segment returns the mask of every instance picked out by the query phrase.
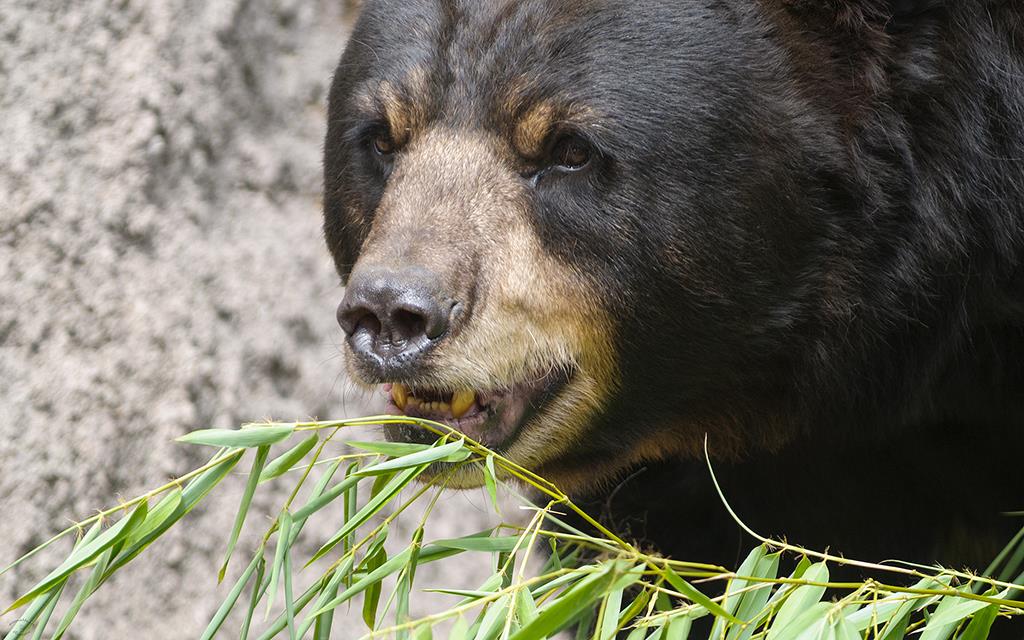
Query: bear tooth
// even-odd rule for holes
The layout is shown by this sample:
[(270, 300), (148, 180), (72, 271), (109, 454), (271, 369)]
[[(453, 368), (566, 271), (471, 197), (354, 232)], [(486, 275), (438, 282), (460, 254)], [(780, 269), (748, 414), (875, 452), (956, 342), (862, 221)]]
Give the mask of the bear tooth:
[(404, 385), (396, 383), (392, 385), (391, 394), (392, 399), (398, 408), (402, 410), (405, 410), (408, 400), (408, 392)]
[(460, 418), (472, 407), (476, 400), (476, 393), (470, 390), (460, 390), (453, 394), (451, 401), (451, 410), (454, 418)]

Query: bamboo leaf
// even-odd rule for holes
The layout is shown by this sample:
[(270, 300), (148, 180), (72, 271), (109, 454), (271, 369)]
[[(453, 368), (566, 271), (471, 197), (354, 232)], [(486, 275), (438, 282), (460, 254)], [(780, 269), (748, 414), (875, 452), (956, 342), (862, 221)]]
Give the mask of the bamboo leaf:
[(535, 601), (533, 599), (528, 588), (523, 587), (516, 590), (516, 612), (519, 620), (520, 626), (524, 626), (536, 619), (538, 612)]
[[(800, 585), (792, 589), (776, 615), (767, 636), (767, 640), (773, 640), (786, 630), (787, 626), (799, 617), (801, 613), (820, 601), (825, 592), (825, 588), (811, 585)], [(803, 573), (802, 578), (810, 582), (828, 582), (829, 576), (829, 571), (825, 563), (817, 563), (808, 567)]]
[(496, 513), (500, 515), (501, 511), (497, 494), (497, 475), (495, 470), (494, 455), (489, 453), (485, 459), (484, 472), (484, 476), (485, 486)]
[(384, 455), (391, 457), (399, 457), (431, 449), (434, 445), (423, 444), (379, 441), (370, 442), (348, 441), (345, 443), (352, 447), (373, 453)]
[[(395, 618), (396, 624), (403, 624), (409, 621), (409, 600), (414, 581), (424, 532), (422, 524), (414, 532), (410, 549), (410, 556), (399, 582), (397, 589), (397, 601)], [(397, 640), (404, 640), (408, 637), (408, 633), (405, 629), (396, 634)]]
[(398, 474), (374, 496), (348, 521), (342, 527), (337, 533), (314, 554), (307, 564), (311, 564), (327, 553), (350, 533), (356, 529), (374, 515), (400, 491), (426, 468), (422, 466), (406, 469)]
[(75, 549), (67, 559), (57, 568), (8, 608), (5, 613), (15, 610), (34, 600), (39, 595), (49, 591), (65, 581), (74, 571), (90, 562), (106, 550), (125, 538), (136, 527), (144, 521), (148, 512), (147, 504), (144, 500), (134, 509), (130, 515), (122, 519), (88, 543)]
[(48, 596), (46, 600), (46, 604), (39, 617), (36, 628), (31, 640), (42, 640), (46, 628), (66, 584), (66, 582)]
[(98, 559), (89, 577), (76, 594), (60, 622), (51, 640), (60, 640), (64, 635), (83, 605), (85, 601), (101, 584), (107, 566), (114, 555), (114, 547), (109, 547)]
[(312, 450), (316, 446), (319, 441), (319, 435), (312, 435), (270, 462), (262, 472), (259, 478), (260, 483), (276, 478), (288, 472)]
[(327, 490), (314, 497), (311, 497), (305, 505), (294, 512), (293, 517), (296, 520), (304, 520), (314, 513), (325, 507), (358, 483), (361, 478), (355, 477), (348, 477)]
[(286, 439), (294, 433), (295, 425), (253, 425), (249, 427), (236, 430), (222, 429), (210, 429), (194, 431), (177, 438), (176, 441), (184, 443), (211, 446), (248, 448), (275, 444)]
[(958, 640), (984, 640), (989, 637), (990, 630), (997, 617), (999, 610), (998, 605), (988, 605), (980, 611), (976, 613), (962, 635), (961, 633)]
[[(376, 625), (376, 620), (382, 588), (380, 581), (373, 581), (366, 586), (363, 602), (362, 617), (369, 630), (373, 631)], [(387, 562), (387, 556), (384, 548), (380, 547), (370, 553), (363, 565), (368, 574), (372, 574)]]
[(129, 548), (135, 545), (160, 528), (168, 519), (172, 518), (180, 506), (182, 499), (182, 492), (181, 488), (175, 488), (160, 501), (155, 508), (150, 509), (144, 522), (134, 529), (127, 538), (125, 546)]
[(260, 553), (261, 560), (258, 564), (248, 607), (240, 634), (240, 640), (247, 640), (252, 620), (261, 596), (266, 563), (262, 553)]
[(259, 565), (263, 562), (263, 549), (260, 548), (250, 563), (238, 579), (219, 608), (201, 636), (201, 640), (211, 640), (220, 628), (228, 615), (235, 605), (246, 584)]
[(296, 608), (293, 594), (291, 556), (291, 550), (289, 546), (285, 551), (283, 572), (284, 574), (284, 582), (285, 602), (287, 626), (290, 640), (298, 640), (297, 631), (295, 624), (295, 616)]
[(712, 600), (707, 596), (681, 578), (670, 566), (666, 566), (664, 574), (665, 578), (674, 589), (685, 596), (697, 605), (702, 606), (717, 617), (724, 618), (734, 623), (741, 624), (741, 620)]
[(227, 546), (224, 559), (218, 574), (218, 583), (223, 581), (229, 563), (243, 526), (261, 474), (269, 454), (270, 447), (265, 445), (258, 448), (239, 506)]
[(618, 623), (620, 612), (623, 593), (623, 589), (616, 589), (608, 593), (602, 604), (598, 623), (594, 636), (595, 640), (614, 640), (615, 636), (618, 631)]
[[(951, 595), (947, 595), (940, 600), (934, 612), (929, 618), (920, 636), (921, 640), (946, 640), (951, 637), (960, 622), (975, 612), (984, 608), (988, 603), (971, 600), (967, 600)], [(958, 591), (969, 592), (969, 586), (958, 587)]]
[(103, 582), (115, 572), (136, 557), (172, 526), (191, 511), (233, 468), (242, 457), (243, 451), (239, 450), (225, 458), (189, 483), (181, 493), (181, 498), (172, 514), (155, 523), (152, 529), (124, 548), (118, 553), (104, 574)]
[(510, 640), (530, 640), (547, 637), (562, 628), (586, 607), (590, 607), (607, 592), (620, 574), (618, 563), (609, 563), (602, 566), (600, 571), (580, 581), (548, 606), (540, 610), (536, 618), (513, 635)]
[(286, 510), (279, 515), (278, 526), (278, 539), (271, 571), (271, 576), (268, 589), (269, 595), (267, 601), (267, 607), (265, 617), (269, 616), (271, 610), (276, 596), (281, 572), (284, 566), (286, 556), (290, 540), (290, 533), (293, 521), (291, 514)]
[(473, 640), (490, 640), (496, 637), (501, 631), (508, 609), (511, 599), (511, 595), (504, 595), (493, 602), (489, 605), (481, 620)]
[(436, 540), (431, 543), (439, 547), (463, 550), (463, 551), (509, 553), (517, 546), (519, 536), (490, 537), (493, 529), (459, 538)]
[[(770, 611), (765, 606), (772, 592), (772, 583), (760, 583), (752, 582), (747, 586), (749, 590), (742, 595), (742, 599), (735, 613), (736, 617), (743, 621), (743, 625), (734, 626), (727, 635), (728, 640), (749, 640), (760, 620), (767, 616)], [(777, 577), (780, 553), (775, 553), (764, 556), (755, 568), (754, 577), (771, 580)]]
[(465, 640), (468, 635), (469, 626), (464, 617), (460, 615), (453, 625), (449, 635), (449, 640)]
[(693, 619), (688, 616), (681, 616), (670, 619), (664, 628), (663, 637), (667, 640), (687, 640), (692, 626)]
[(356, 595), (366, 590), (371, 586), (380, 582), (390, 575), (402, 569), (409, 558), (411, 553), (411, 547), (384, 562), (355, 582), (335, 598), (315, 611), (313, 615), (318, 615), (339, 606)]
[(59, 595), (65, 584), (62, 582), (51, 592), (43, 596), (38, 597), (26, 611), (12, 626), (9, 632), (4, 638), (4, 640), (19, 640), (23, 638), (30, 628), (42, 615), (52, 602), (59, 598)]
[(459, 462), (468, 458), (472, 453), (464, 447), (464, 441), (460, 441), (434, 447), (382, 462), (360, 470), (354, 475), (365, 476), (377, 475), (430, 464), (437, 462)]
[(772, 636), (772, 640), (818, 639), (824, 628), (828, 613), (832, 608), (831, 603), (821, 602), (815, 602), (809, 604), (782, 628)]
[[(314, 612), (318, 610), (327, 602), (335, 598), (342, 582), (348, 578), (354, 563), (354, 556), (348, 555), (334, 570), (329, 581), (318, 597), (313, 607)], [(299, 628), (298, 636), (303, 639), (310, 626), (315, 625), (314, 640), (329, 640), (334, 616), (335, 608), (318, 615), (310, 614)]]

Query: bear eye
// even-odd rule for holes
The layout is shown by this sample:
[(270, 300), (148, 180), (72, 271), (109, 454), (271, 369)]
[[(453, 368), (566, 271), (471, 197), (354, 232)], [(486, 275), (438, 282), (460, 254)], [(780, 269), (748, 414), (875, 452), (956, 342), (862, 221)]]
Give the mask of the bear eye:
[(562, 169), (570, 171), (577, 171), (586, 167), (591, 162), (592, 150), (586, 140), (576, 135), (570, 135), (562, 138), (554, 147), (552, 157), (553, 164)]
[(372, 139), (372, 146), (375, 152), (381, 156), (391, 156), (396, 150), (396, 145), (389, 132), (377, 132)]

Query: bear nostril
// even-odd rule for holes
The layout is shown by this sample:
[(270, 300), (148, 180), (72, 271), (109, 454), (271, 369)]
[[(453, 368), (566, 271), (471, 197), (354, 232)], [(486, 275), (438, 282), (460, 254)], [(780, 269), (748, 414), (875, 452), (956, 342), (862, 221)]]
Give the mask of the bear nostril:
[(391, 315), (391, 323), (392, 333), (399, 339), (408, 341), (427, 334), (426, 329), (427, 321), (423, 314), (415, 310), (400, 308), (394, 311)]
[(381, 321), (373, 311), (365, 306), (348, 304), (348, 300), (344, 300), (339, 307), (337, 313), (337, 319), (340, 326), (348, 337), (352, 337), (356, 332), (363, 330), (375, 337), (379, 335), (381, 330)]

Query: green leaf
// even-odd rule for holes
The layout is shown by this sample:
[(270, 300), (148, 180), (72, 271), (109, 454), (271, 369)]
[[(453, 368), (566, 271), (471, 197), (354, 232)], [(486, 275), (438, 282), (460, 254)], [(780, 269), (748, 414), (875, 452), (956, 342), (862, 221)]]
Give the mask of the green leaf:
[(475, 636), (473, 640), (490, 640), (496, 637), (500, 632), (505, 620), (511, 598), (510, 594), (506, 594), (488, 605), (488, 607), (482, 618)]
[(155, 508), (150, 509), (144, 522), (134, 529), (127, 538), (125, 546), (129, 548), (137, 544), (155, 531), (159, 530), (166, 521), (174, 516), (181, 504), (183, 491), (179, 488), (175, 488), (160, 501)]
[(24, 595), (12, 604), (4, 613), (15, 610), (36, 599), (39, 595), (49, 591), (65, 581), (73, 572), (92, 561), (104, 551), (124, 539), (136, 527), (144, 521), (148, 512), (147, 504), (144, 500), (133, 511), (130, 515), (122, 519), (87, 544), (77, 547), (63, 563)]
[(686, 640), (689, 635), (693, 620), (690, 616), (679, 616), (670, 619), (664, 628), (663, 637), (667, 640)]
[(615, 589), (606, 596), (602, 604), (598, 623), (594, 636), (595, 640), (614, 640), (615, 636), (618, 631), (618, 622), (621, 611), (621, 605), (623, 593), (623, 589)]
[(239, 506), (221, 567), (218, 574), (218, 583), (223, 581), (229, 563), (244, 523), (261, 474), (269, 454), (270, 447), (265, 445), (258, 448)]
[(285, 602), (287, 626), (290, 640), (298, 640), (295, 623), (295, 615), (296, 607), (293, 594), (291, 556), (290, 546), (285, 552), (283, 574), (284, 572), (284, 580)]
[[(787, 626), (795, 620), (803, 612), (820, 601), (825, 592), (825, 588), (811, 585), (799, 585), (792, 589), (776, 615), (767, 636), (768, 640), (773, 640), (781, 633), (785, 631)], [(829, 571), (825, 563), (821, 562), (809, 566), (803, 573), (802, 579), (811, 582), (828, 582), (829, 576)]]
[[(287, 627), (288, 623), (287, 613), (281, 613), (259, 638), (259, 640), (276, 640), (279, 633)], [(318, 594), (322, 585), (322, 581), (317, 581), (312, 585), (300, 596), (294, 600), (294, 610), (297, 611), (304, 609), (309, 602)]]
[(459, 538), (436, 540), (432, 544), (441, 547), (461, 550), (465, 551), (509, 553), (514, 549), (519, 541), (519, 536), (490, 537), (494, 529), (491, 529)]
[(785, 628), (781, 628), (771, 636), (773, 640), (817, 639), (823, 631), (827, 616), (832, 608), (832, 604), (825, 602), (816, 602), (808, 605), (786, 624)]
[(484, 471), (484, 476), (485, 486), (496, 513), (500, 516), (501, 510), (498, 500), (497, 491), (497, 475), (495, 470), (494, 455), (489, 452), (485, 460)]
[(987, 640), (990, 630), (997, 617), (999, 610), (998, 605), (994, 605), (987, 606), (975, 614), (971, 621), (963, 633), (959, 636), (959, 640)]
[(411, 547), (384, 562), (362, 577), (336, 597), (315, 611), (315, 616), (335, 608), (360, 593), (366, 590), (371, 586), (379, 583), (387, 577), (400, 570), (405, 566), (411, 554)]
[(271, 610), (276, 596), (281, 572), (284, 566), (285, 560), (290, 542), (290, 531), (292, 527), (293, 520), (291, 514), (286, 510), (280, 514), (278, 522), (278, 539), (271, 571), (271, 576), (268, 589), (267, 607), (265, 617), (269, 616)]
[(585, 608), (593, 606), (597, 600), (603, 596), (622, 573), (619, 563), (612, 562), (602, 565), (599, 571), (581, 580), (546, 607), (540, 610), (537, 617), (511, 636), (511, 640), (533, 640), (547, 637), (561, 629)]
[(252, 620), (262, 594), (263, 581), (266, 565), (265, 559), (258, 564), (248, 607), (240, 634), (240, 640), (247, 640)]
[(246, 584), (259, 565), (264, 561), (262, 548), (260, 548), (250, 563), (231, 589), (202, 635), (200, 640), (211, 640), (220, 628), (228, 615), (235, 605)]
[(346, 441), (346, 444), (352, 447), (373, 453), (394, 457), (399, 457), (431, 449), (434, 445), (410, 443), (392, 442), (377, 441), (371, 442)]
[(449, 640), (465, 640), (468, 634), (469, 626), (465, 618), (460, 615), (453, 625), (449, 635)]
[(105, 572), (103, 580), (108, 579), (111, 575), (136, 557), (178, 521), (186, 515), (229, 473), (242, 457), (243, 451), (240, 450), (231, 454), (190, 482), (181, 493), (181, 498), (177, 506), (170, 516), (162, 517), (159, 522), (154, 521), (151, 530), (136, 539), (130, 535), (131, 543), (126, 545), (115, 557)]
[(315, 497), (311, 497), (303, 507), (295, 511), (293, 516), (295, 520), (304, 520), (314, 513), (325, 507), (358, 483), (361, 478), (355, 477), (348, 477)]
[[(367, 585), (363, 600), (362, 617), (369, 630), (373, 631), (376, 626), (376, 620), (382, 588), (381, 582), (377, 581)], [(387, 556), (384, 548), (380, 547), (371, 551), (371, 553), (363, 563), (363, 567), (368, 574), (372, 574), (387, 562)]]
[[(959, 623), (971, 615), (987, 606), (985, 602), (964, 599), (958, 596), (946, 595), (940, 601), (934, 612), (930, 617), (920, 636), (921, 640), (946, 640), (952, 636)], [(965, 585), (957, 590), (963, 592), (969, 592), (969, 586)]]
[[(743, 626), (735, 626), (729, 631), (728, 640), (749, 640), (758, 623), (771, 612), (765, 606), (772, 592), (772, 583), (760, 583), (752, 582), (749, 586), (757, 587), (742, 594), (742, 600), (737, 609), (735, 615), (743, 621)], [(765, 556), (757, 565), (753, 577), (763, 578), (771, 580), (776, 578), (779, 564), (780, 553), (773, 553)]]
[(36, 629), (31, 640), (42, 640), (46, 628), (66, 584), (66, 582), (49, 594), (45, 601), (45, 605), (42, 610), (38, 618)]
[(114, 555), (114, 547), (109, 547), (98, 559), (85, 583), (79, 589), (60, 622), (51, 640), (60, 640), (66, 632), (86, 600), (101, 584), (107, 566)]
[(538, 612), (535, 601), (533, 599), (528, 588), (522, 587), (515, 590), (516, 600), (516, 611), (519, 622), (521, 626), (528, 624), (537, 618)]
[(429, 624), (426, 624), (416, 628), (414, 632), (413, 640), (433, 640), (432, 630)]
[[(395, 619), (396, 624), (403, 624), (409, 621), (409, 600), (415, 577), (424, 531), (422, 523), (414, 532), (410, 548), (410, 556), (396, 590), (397, 600)], [(408, 636), (407, 630), (401, 630), (396, 635), (397, 640), (405, 640)]]
[[(329, 581), (318, 597), (313, 607), (314, 611), (318, 610), (327, 602), (335, 598), (342, 582), (349, 577), (354, 563), (354, 557), (350, 555), (343, 559), (339, 565), (334, 570)], [(335, 608), (318, 615), (310, 614), (299, 628), (298, 636), (303, 639), (310, 626), (315, 623), (314, 640), (329, 640), (334, 616)]]
[(682, 594), (694, 603), (705, 608), (717, 617), (724, 618), (734, 623), (741, 624), (741, 620), (728, 611), (680, 577), (670, 566), (666, 566), (663, 574), (673, 589)]
[[(748, 581), (738, 577), (734, 577), (729, 581), (722, 607), (728, 613), (735, 615), (743, 601), (746, 594), (743, 590), (748, 586)], [(759, 568), (763, 566), (767, 553), (765, 546), (761, 545), (753, 549), (736, 571), (737, 576), (757, 577)], [(717, 617), (713, 626), (712, 637), (719, 638), (724, 637), (726, 627), (729, 623), (728, 619)]]
[(12, 626), (9, 632), (4, 638), (4, 640), (18, 640), (22, 639), (29, 629), (42, 614), (44, 610), (48, 607), (51, 601), (57, 597), (63, 587), (62, 582), (57, 589), (43, 597), (37, 598), (28, 609)]
[(211, 429), (195, 431), (184, 435), (176, 439), (178, 442), (211, 446), (248, 448), (275, 444), (288, 438), (294, 433), (295, 425), (255, 425), (237, 430), (219, 429)]
[(312, 435), (270, 462), (262, 472), (259, 478), (260, 483), (276, 478), (288, 472), (312, 450), (316, 446), (319, 441), (319, 435)]
[(356, 529), (374, 515), (400, 491), (426, 468), (422, 466), (407, 469), (398, 474), (374, 496), (349, 520), (343, 526), (334, 536), (317, 551), (307, 564), (308, 566), (327, 553), (350, 533)]
[(388, 473), (398, 470), (426, 465), (441, 461), (448, 462), (459, 462), (468, 458), (472, 453), (464, 447), (464, 442), (460, 441), (434, 447), (382, 462), (363, 469), (357, 472), (356, 475), (363, 476), (378, 475), (384, 473)]

